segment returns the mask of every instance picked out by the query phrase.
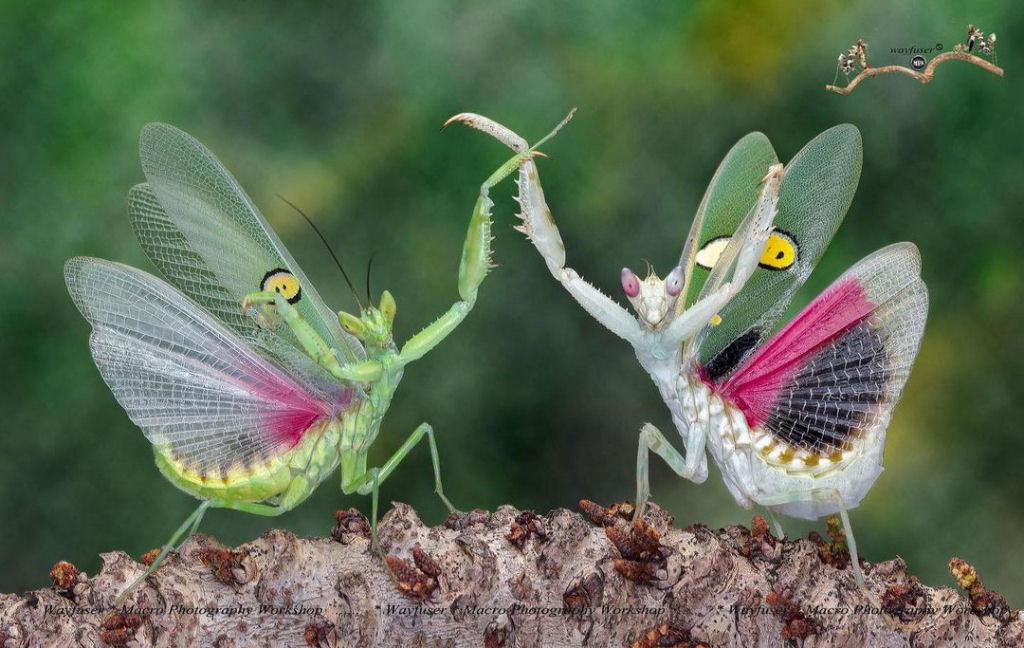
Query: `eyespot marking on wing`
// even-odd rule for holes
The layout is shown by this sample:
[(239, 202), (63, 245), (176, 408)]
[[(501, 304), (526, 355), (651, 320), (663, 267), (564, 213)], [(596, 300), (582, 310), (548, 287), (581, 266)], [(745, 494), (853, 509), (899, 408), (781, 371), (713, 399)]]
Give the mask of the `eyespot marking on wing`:
[(784, 270), (790, 267), (796, 262), (798, 249), (795, 239), (788, 233), (782, 230), (776, 229), (770, 234), (763, 253), (759, 261), (759, 267), (775, 270)]
[(261, 281), (260, 286), (261, 290), (267, 292), (276, 292), (280, 294), (291, 304), (295, 304), (301, 299), (302, 295), (301, 287), (295, 276), (288, 270), (281, 268), (277, 268), (267, 272)]
[[(786, 231), (776, 229), (770, 235), (758, 264), (762, 268), (772, 270), (784, 270), (789, 268), (796, 262), (798, 254), (798, 246), (794, 237)], [(714, 266), (731, 240), (731, 236), (718, 236), (708, 241), (696, 254), (695, 261), (698, 266), (710, 271)]]

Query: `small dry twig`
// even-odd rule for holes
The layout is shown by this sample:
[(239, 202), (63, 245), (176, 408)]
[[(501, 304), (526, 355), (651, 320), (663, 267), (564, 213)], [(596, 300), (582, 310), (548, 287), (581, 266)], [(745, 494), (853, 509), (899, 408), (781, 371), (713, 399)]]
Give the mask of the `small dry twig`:
[(968, 39), (966, 44), (957, 44), (953, 51), (946, 52), (933, 58), (922, 71), (899, 65), (871, 66), (867, 61), (867, 43), (861, 38), (848, 51), (839, 55), (838, 69), (848, 75), (859, 65), (861, 71), (844, 86), (829, 84), (825, 86), (825, 90), (839, 94), (848, 94), (864, 79), (892, 73), (902, 74), (914, 78), (922, 83), (928, 83), (933, 79), (935, 70), (941, 63), (952, 60), (960, 60), (970, 63), (999, 76), (1004, 76), (1004, 69), (981, 57), (971, 53), (976, 43), (983, 54), (990, 55), (994, 53), (996, 38), (994, 33), (989, 35), (988, 39), (984, 39), (984, 33), (973, 25), (967, 25)]
[(102, 642), (112, 646), (126, 646), (134, 637), (137, 630), (144, 623), (144, 617), (136, 613), (123, 614), (119, 612), (115, 612), (107, 617), (102, 624), (99, 636)]
[(669, 624), (663, 623), (649, 630), (629, 644), (629, 648), (709, 648), (704, 643), (693, 641), (687, 631)]
[(315, 648), (332, 648), (338, 644), (338, 638), (335, 624), (329, 622), (324, 620), (317, 620), (307, 626), (303, 634), (305, 640), (308, 646)]
[(614, 568), (624, 577), (637, 583), (647, 583), (656, 579), (659, 570), (664, 568), (667, 557), (671, 550), (660, 543), (660, 535), (651, 527), (641, 520), (635, 520), (628, 534), (624, 532), (617, 526), (605, 526), (605, 534), (623, 557), (614, 561)]
[[(851, 564), (851, 558), (846, 541), (846, 535), (838, 516), (833, 515), (826, 519), (826, 534), (832, 542), (825, 541), (817, 532), (811, 532), (807, 537), (817, 545), (819, 556), (824, 564), (830, 565), (840, 570), (845, 569)], [(863, 559), (860, 566), (864, 567)]]
[(255, 567), (253, 562), (246, 552), (229, 549), (221, 549), (210, 547), (205, 547), (198, 552), (199, 559), (213, 574), (220, 582), (226, 585), (243, 585), (251, 581), (255, 576)]
[(59, 561), (53, 567), (50, 572), (51, 579), (55, 588), (62, 590), (70, 590), (77, 578), (78, 574), (78, 570), (75, 565), (67, 561)]
[(586, 517), (599, 526), (614, 526), (619, 520), (632, 521), (635, 510), (633, 503), (628, 501), (614, 503), (609, 507), (604, 507), (590, 500), (584, 499), (579, 501), (579, 507)]
[(921, 608), (921, 603), (926, 600), (926, 595), (918, 579), (912, 576), (906, 582), (894, 584), (888, 587), (882, 597), (882, 609), (887, 613), (898, 618), (902, 621), (909, 622), (925, 613)]
[(349, 544), (355, 537), (369, 537), (371, 532), (370, 528), (370, 524), (366, 517), (357, 509), (353, 507), (346, 510), (339, 509), (335, 513), (335, 518), (336, 524), (331, 531), (331, 535), (334, 540), (343, 544)]

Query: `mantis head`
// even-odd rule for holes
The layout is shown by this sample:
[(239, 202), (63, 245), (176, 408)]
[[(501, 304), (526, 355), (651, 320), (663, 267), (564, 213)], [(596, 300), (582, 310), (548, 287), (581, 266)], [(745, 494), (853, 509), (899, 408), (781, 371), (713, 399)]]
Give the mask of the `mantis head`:
[(361, 310), (358, 317), (343, 311), (338, 312), (339, 322), (344, 330), (366, 344), (381, 347), (387, 346), (392, 340), (392, 327), (397, 308), (395, 300), (389, 291), (385, 290), (381, 296), (379, 306), (370, 306)]
[(641, 280), (628, 268), (623, 268), (621, 274), (621, 285), (631, 305), (636, 312), (641, 323), (651, 330), (655, 330), (673, 319), (676, 312), (676, 304), (684, 285), (684, 274), (681, 266), (676, 266), (663, 280), (650, 269), (645, 279)]

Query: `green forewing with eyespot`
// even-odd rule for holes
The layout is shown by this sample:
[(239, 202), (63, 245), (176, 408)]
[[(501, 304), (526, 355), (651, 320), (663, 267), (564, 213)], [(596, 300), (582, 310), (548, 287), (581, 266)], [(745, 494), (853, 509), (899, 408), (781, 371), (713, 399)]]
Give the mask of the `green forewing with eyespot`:
[(326, 340), (334, 346), (344, 361), (365, 360), (365, 352), (358, 340), (341, 329), (335, 314), (324, 302), (276, 235), (232, 176), (202, 144), (184, 132), (169, 125), (156, 123), (145, 126), (140, 139), (140, 156), (148, 184), (136, 187), (130, 196), (129, 204), (133, 225), (144, 248), (154, 262), (178, 287), (234, 328), (238, 325), (237, 317), (225, 313), (230, 304), (240, 305), (245, 296), (258, 290), (268, 272), (284, 268), (294, 275), (302, 289), (302, 297), (295, 305), (301, 315)]
[[(263, 356), (288, 371), (294, 377), (313, 390), (326, 388), (338, 381), (303, 352), (288, 327), (279, 327), (275, 330), (255, 327), (252, 319), (241, 311), (239, 300), (221, 284), (200, 255), (193, 250), (189, 242), (164, 211), (150, 185), (142, 183), (131, 188), (128, 195), (128, 211), (132, 227), (143, 249), (154, 264), (171, 283), (199, 304), (253, 347)], [(358, 393), (362, 392), (356, 385), (350, 385)]]
[[(779, 191), (778, 212), (773, 222), (779, 240), (769, 240), (769, 245), (790, 242), (795, 249), (795, 258), (773, 267), (762, 258), (762, 263), (741, 291), (695, 339), (700, 364), (706, 366), (724, 352), (730, 356), (729, 371), (766, 339), (789, 304), (794, 293), (806, 279), (828, 246), (850, 205), (859, 180), (862, 157), (860, 132), (853, 125), (843, 124), (829, 129), (812, 140), (787, 164)], [(714, 233), (727, 235), (733, 222), (740, 222), (743, 216), (721, 214), (722, 225), (706, 217), (701, 242), (714, 238)], [(698, 266), (694, 270), (694, 275), (707, 279), (708, 271)], [(707, 285), (697, 295), (701, 297), (713, 286)], [(730, 241), (729, 246), (738, 246), (740, 241)], [(779, 248), (770, 248), (772, 258)], [(728, 249), (721, 256), (728, 257)]]
[(170, 282), (241, 336), (248, 336), (253, 329), (252, 320), (241, 311), (239, 300), (222, 285), (201, 256), (193, 250), (188, 240), (167, 215), (150, 185), (142, 183), (130, 188), (128, 195), (128, 211), (131, 225), (142, 248), (153, 263)]
[(684, 247), (680, 262), (686, 273), (685, 294), (685, 304), (681, 301), (678, 305), (688, 307), (695, 302), (710, 271), (696, 264), (696, 257), (712, 240), (732, 235), (757, 201), (762, 180), (770, 166), (778, 162), (776, 154), (764, 133), (754, 132), (745, 136), (733, 146), (719, 165), (698, 208)]

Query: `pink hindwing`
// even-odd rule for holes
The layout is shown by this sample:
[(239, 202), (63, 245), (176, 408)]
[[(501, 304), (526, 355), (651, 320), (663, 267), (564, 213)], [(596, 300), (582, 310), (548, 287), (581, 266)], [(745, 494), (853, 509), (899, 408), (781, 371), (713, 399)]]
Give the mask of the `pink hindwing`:
[(826, 455), (846, 449), (895, 406), (918, 349), (927, 314), (927, 291), (920, 277), (920, 259), (915, 245), (904, 243), (883, 248), (854, 265), (767, 342), (748, 356), (731, 374), (713, 380), (701, 371), (714, 390), (745, 415), (749, 428), (768, 431), (777, 442), (816, 455)]
[(329, 389), (311, 376), (295, 375), (266, 359), (215, 318), (165, 282), (136, 268), (102, 260), (78, 257), (70, 260), (65, 267), (66, 282), (76, 305), (93, 327), (89, 347), (104, 379), (123, 408), (151, 442), (195, 472), (207, 475), (223, 475), (236, 466), (248, 467), (293, 448), (311, 427), (346, 410), (355, 394), (339, 383)]

